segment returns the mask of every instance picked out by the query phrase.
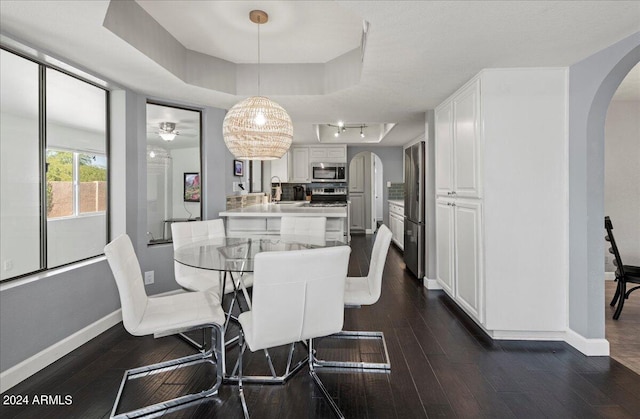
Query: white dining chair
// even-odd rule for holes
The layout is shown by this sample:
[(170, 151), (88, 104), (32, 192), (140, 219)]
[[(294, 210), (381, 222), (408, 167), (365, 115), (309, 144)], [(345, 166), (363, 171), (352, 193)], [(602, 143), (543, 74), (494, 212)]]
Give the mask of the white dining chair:
[[(186, 245), (205, 240), (225, 237), (225, 227), (222, 219), (216, 219), (215, 220), (184, 222), (172, 223), (171, 226), (174, 252), (181, 247)], [(184, 289), (192, 291), (203, 291), (211, 289), (219, 290), (221, 282), (219, 278), (218, 272), (186, 266), (174, 260), (174, 270), (176, 282)], [(233, 283), (230, 283), (225, 286), (225, 293), (233, 292)]]
[[(151, 415), (168, 409), (172, 411), (187, 403), (216, 394), (224, 376), (224, 335), (222, 326), (225, 318), (219, 302), (219, 296), (212, 292), (191, 292), (158, 297), (148, 297), (145, 292), (141, 269), (132, 244), (127, 235), (120, 235), (103, 249), (115, 279), (121, 301), (123, 324), (126, 330), (134, 336), (152, 335), (156, 338), (198, 329), (211, 328), (211, 344), (208, 350), (197, 354), (155, 364), (136, 368), (125, 371), (111, 414), (114, 418), (124, 418)], [(125, 385), (129, 381), (155, 374), (201, 363), (209, 363), (216, 365), (217, 377), (212, 386), (206, 390), (197, 393), (189, 394), (126, 412), (117, 412)]]
[[(308, 357), (309, 373), (338, 417), (344, 417), (317, 375), (312, 362), (313, 339), (333, 334), (341, 330), (344, 318), (344, 288), (351, 248), (347, 246), (332, 247), (281, 252), (263, 252), (256, 255), (254, 263), (254, 272), (255, 278), (252, 309), (239, 315), (239, 321), (242, 327), (241, 348), (238, 363), (238, 383), (244, 414), (249, 417), (243, 390), (243, 356), (247, 347), (253, 352), (263, 349), (308, 340)], [(289, 364), (293, 353), (293, 349), (289, 351)], [(287, 371), (291, 370), (288, 363)]]
[[(221, 272), (191, 267), (174, 261), (174, 270), (176, 282), (184, 289), (192, 291), (202, 291), (213, 290), (219, 293), (221, 288), (224, 287), (224, 294), (235, 293), (229, 307), (225, 330), (232, 317), (233, 308), (237, 300), (237, 291), (242, 291), (248, 304), (250, 300), (247, 289), (253, 285), (253, 273), (234, 274), (227, 282), (226, 275)], [(224, 222), (221, 218), (212, 220), (181, 222), (171, 224), (174, 252), (181, 247), (186, 245), (204, 241), (210, 241), (226, 238)], [(182, 333), (181, 337), (197, 348), (202, 349), (203, 345)]]
[[(377, 232), (371, 256), (368, 275), (364, 277), (346, 277), (344, 302), (347, 308), (358, 308), (364, 305), (371, 305), (376, 303), (381, 295), (383, 272), (391, 240), (392, 234), (387, 226), (382, 225)], [(330, 361), (314, 358), (315, 365), (319, 367), (368, 369), (379, 370), (390, 370), (391, 368), (388, 351), (383, 332), (377, 331), (342, 331), (331, 336), (333, 338), (356, 339), (373, 339), (381, 341), (385, 359), (381, 363), (352, 361)]]

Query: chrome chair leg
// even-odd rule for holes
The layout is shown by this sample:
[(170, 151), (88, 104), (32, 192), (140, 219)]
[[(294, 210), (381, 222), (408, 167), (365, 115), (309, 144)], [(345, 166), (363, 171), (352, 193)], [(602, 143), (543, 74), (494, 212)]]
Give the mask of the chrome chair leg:
[[(211, 347), (205, 352), (172, 360), (136, 368), (125, 371), (110, 417), (117, 419), (132, 418), (142, 416), (155, 415), (159, 413), (177, 410), (194, 401), (217, 394), (219, 388), (222, 383), (225, 371), (224, 333), (222, 327), (216, 324), (210, 324), (203, 327), (212, 328)], [(125, 385), (128, 381), (199, 364), (208, 363), (215, 365), (217, 375), (215, 383), (209, 388), (200, 392), (189, 394), (126, 412), (117, 413)], [(178, 334), (174, 332), (161, 335)], [(195, 328), (183, 331), (197, 330)]]
[(309, 357), (308, 355), (309, 363), (309, 373), (312, 378), (326, 400), (329, 404), (332, 410), (337, 418), (344, 419), (345, 417), (335, 402), (318, 376), (315, 370), (315, 366), (313, 361), (314, 357), (313, 352), (313, 343), (312, 339), (309, 339)]
[(180, 333), (177, 335), (187, 343), (192, 346), (197, 350), (201, 352), (205, 352), (206, 350), (206, 340), (205, 329), (202, 329), (202, 343), (200, 343), (196, 341), (192, 338), (184, 333)]
[[(265, 348), (265, 355), (271, 374), (272, 375), (257, 376), (251, 375), (243, 376), (243, 382), (247, 384), (283, 384), (303, 367), (308, 363), (308, 357), (305, 357), (293, 365), (293, 356), (295, 345), (302, 342), (294, 343), (292, 342), (287, 359), (287, 364), (283, 375), (277, 375), (276, 371), (269, 353)], [(232, 383), (239, 382), (239, 363), (240, 359), (237, 360), (231, 373), (231, 375), (225, 376), (225, 381)]]
[(328, 336), (327, 338), (350, 339), (362, 340), (365, 339), (380, 339), (382, 343), (384, 352), (384, 360), (380, 363), (352, 361), (334, 361), (319, 359), (314, 355), (313, 360), (314, 366), (320, 368), (349, 368), (365, 370), (382, 370), (389, 371), (391, 368), (388, 350), (383, 332), (355, 331), (342, 331), (336, 334)]
[(250, 417), (249, 415), (245, 397), (244, 395), (242, 378), (243, 372), (242, 366), (243, 364), (243, 355), (246, 348), (246, 345), (244, 341), (244, 337), (242, 333), (240, 333), (239, 342), (240, 350), (238, 362), (239, 370), (238, 381), (239, 391), (239, 395), (241, 402), (242, 407), (244, 416), (245, 419), (249, 419)]

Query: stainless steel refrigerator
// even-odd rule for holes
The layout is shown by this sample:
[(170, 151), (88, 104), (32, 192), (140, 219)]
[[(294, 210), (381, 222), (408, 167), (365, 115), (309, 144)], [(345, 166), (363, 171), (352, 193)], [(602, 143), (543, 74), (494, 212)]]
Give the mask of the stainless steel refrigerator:
[(425, 146), (422, 141), (410, 147), (405, 149), (405, 167), (404, 198), (405, 202), (404, 233), (404, 260), (408, 269), (419, 279), (424, 278), (425, 253)]

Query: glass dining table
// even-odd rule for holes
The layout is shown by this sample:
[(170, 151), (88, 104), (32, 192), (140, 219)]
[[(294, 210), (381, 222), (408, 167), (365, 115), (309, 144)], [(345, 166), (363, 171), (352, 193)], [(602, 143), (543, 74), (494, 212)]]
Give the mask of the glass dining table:
[[(195, 268), (220, 272), (219, 279), (219, 289), (224, 291), (227, 279), (233, 283), (233, 297), (226, 313), (225, 330), (228, 330), (229, 322), (236, 319), (232, 314), (236, 301), (240, 311), (244, 311), (238, 295), (243, 294), (248, 310), (251, 310), (251, 302), (245, 281), (248, 275), (254, 272), (254, 263), (256, 255), (262, 252), (283, 251), (290, 251), (346, 245), (342, 241), (322, 239), (316, 236), (296, 235), (250, 235), (239, 237), (217, 237), (191, 243), (176, 249), (174, 253), (174, 258), (178, 263)], [(287, 374), (282, 377), (246, 377), (247, 382), (275, 382), (282, 383), (293, 373), (298, 370), (302, 363), (290, 370), (287, 366)], [(225, 346), (229, 346), (237, 341), (237, 336), (232, 339), (228, 339)], [(228, 377), (225, 372), (226, 379), (235, 380), (235, 373)], [(224, 292), (220, 292), (221, 305), (223, 302)]]
[[(243, 291), (249, 310), (251, 303), (243, 279), (247, 273), (252, 273), (254, 269), (254, 260), (256, 255), (261, 252), (278, 251), (288, 251), (328, 247), (345, 245), (345, 243), (337, 240), (329, 240), (309, 235), (255, 235), (257, 236), (227, 237), (216, 237), (188, 244), (177, 249), (174, 254), (174, 258), (178, 263), (195, 268), (222, 272), (220, 290), (225, 289), (227, 278), (233, 282), (235, 291)], [(221, 299), (225, 293), (220, 292)]]
[(230, 237), (221, 237), (208, 239), (188, 244), (177, 249), (174, 255), (175, 260), (184, 265), (196, 268), (239, 274), (253, 272), (254, 260), (256, 255), (261, 252), (276, 251), (288, 251), (328, 247), (346, 245), (342, 241), (322, 239), (316, 236), (296, 235), (258, 235), (256, 236)]

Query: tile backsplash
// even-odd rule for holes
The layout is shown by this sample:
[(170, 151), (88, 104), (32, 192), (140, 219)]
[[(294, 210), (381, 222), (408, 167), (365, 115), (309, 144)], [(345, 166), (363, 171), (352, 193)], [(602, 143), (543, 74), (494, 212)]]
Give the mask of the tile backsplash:
[(388, 189), (388, 199), (391, 200), (400, 200), (404, 199), (404, 183), (391, 183), (391, 185)]

